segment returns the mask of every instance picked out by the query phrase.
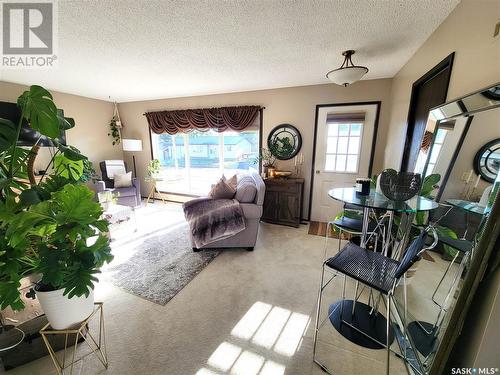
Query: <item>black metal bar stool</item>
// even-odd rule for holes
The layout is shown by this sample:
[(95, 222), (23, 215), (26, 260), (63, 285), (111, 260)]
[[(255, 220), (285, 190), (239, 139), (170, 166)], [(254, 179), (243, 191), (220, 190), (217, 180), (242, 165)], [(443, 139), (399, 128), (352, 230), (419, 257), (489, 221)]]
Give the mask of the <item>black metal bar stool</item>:
[[(410, 267), (420, 259), (420, 255), (437, 244), (437, 235), (433, 227), (429, 227), (413, 240), (400, 261), (395, 260), (373, 251), (367, 250), (351, 242), (347, 243), (341, 251), (323, 263), (321, 281), (318, 298), (313, 347), (313, 361), (319, 365), (323, 370), (331, 374), (327, 367), (316, 358), (316, 351), (318, 331), (321, 326), (334, 312), (330, 311), (327, 317), (320, 325), (321, 304), (323, 291), (337, 274), (344, 274), (340, 317), (341, 323), (349, 326), (387, 349), (386, 368), (386, 374), (389, 374), (390, 350), (390, 329), (391, 303), (395, 303), (393, 299), (395, 289)], [(343, 308), (345, 297), (345, 288), (347, 276), (366, 286), (376, 290), (386, 297), (386, 342), (382, 343), (367, 334), (343, 319)], [(428, 230), (432, 230), (435, 240), (431, 246), (425, 247), (425, 240)], [(324, 275), (326, 267), (337, 272), (324, 284)]]
[[(352, 218), (345, 216), (328, 222), (327, 223), (325, 235), (325, 255), (327, 251), (330, 227), (335, 227), (339, 231), (338, 238), (338, 252), (341, 248), (342, 233), (345, 232), (352, 236), (361, 236), (363, 227), (363, 219)], [(369, 222), (368, 227), (368, 233), (369, 237), (376, 236), (376, 244), (378, 241), (378, 234), (376, 233), (377, 227), (377, 223), (373, 222)], [(344, 216), (346, 211), (346, 210), (359, 212), (360, 216), (364, 215), (361, 207), (352, 204), (344, 203)]]

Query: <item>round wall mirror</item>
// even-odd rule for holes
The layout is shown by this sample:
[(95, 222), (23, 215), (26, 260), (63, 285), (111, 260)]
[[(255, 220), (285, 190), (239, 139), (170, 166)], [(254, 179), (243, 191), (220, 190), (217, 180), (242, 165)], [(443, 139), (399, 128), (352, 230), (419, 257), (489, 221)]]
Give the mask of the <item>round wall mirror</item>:
[(476, 154), (474, 160), (474, 168), (477, 174), (481, 176), (481, 178), (489, 182), (493, 183), (496, 177), (500, 170), (500, 138), (487, 142)]
[(281, 124), (272, 129), (267, 140), (268, 148), (277, 159), (282, 160), (288, 160), (297, 155), (300, 150), (302, 143), (301, 135), (297, 128), (289, 124)]

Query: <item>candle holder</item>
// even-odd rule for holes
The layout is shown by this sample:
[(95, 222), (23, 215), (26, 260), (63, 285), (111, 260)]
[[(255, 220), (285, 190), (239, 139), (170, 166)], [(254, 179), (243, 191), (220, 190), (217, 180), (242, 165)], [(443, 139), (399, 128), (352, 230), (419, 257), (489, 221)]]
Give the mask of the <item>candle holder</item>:
[(273, 167), (268, 167), (267, 174), (268, 178), (275, 178), (276, 173), (276, 169)]
[(464, 184), (464, 186), (460, 195), (462, 199), (466, 200), (470, 200), (473, 198), (474, 194), (477, 189), (479, 182), (480, 178), (479, 174), (477, 177), (474, 183), (472, 178), (473, 174), (473, 170), (472, 169), (469, 173), (465, 172), (462, 175), (461, 181), (462, 180)]
[(300, 154), (296, 155), (294, 161), (294, 173), (296, 177), (300, 178), (302, 173), (302, 166), (304, 162), (304, 156), (301, 152)]

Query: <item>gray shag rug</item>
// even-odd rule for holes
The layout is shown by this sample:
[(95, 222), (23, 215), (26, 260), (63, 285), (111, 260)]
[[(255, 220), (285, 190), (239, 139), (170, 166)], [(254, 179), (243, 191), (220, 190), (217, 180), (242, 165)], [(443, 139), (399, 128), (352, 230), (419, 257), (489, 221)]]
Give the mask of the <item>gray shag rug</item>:
[[(193, 252), (189, 239), (189, 228), (187, 224), (163, 234), (148, 236), (142, 240), (135, 241), (127, 250), (131, 255), (124, 261), (115, 265), (110, 264), (103, 273), (104, 278), (110, 281), (115, 285), (133, 294), (163, 306), (169, 301), (218, 255), (221, 251), (211, 249)], [(116, 247), (116, 252), (120, 252), (120, 247)]]

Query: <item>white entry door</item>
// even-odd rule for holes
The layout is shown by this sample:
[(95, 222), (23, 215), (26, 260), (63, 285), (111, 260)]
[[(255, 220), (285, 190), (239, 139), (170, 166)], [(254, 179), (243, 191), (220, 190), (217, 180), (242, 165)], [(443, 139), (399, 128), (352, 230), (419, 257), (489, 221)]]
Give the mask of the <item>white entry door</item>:
[(325, 106), (318, 107), (316, 130), (316, 143), (311, 214), (311, 221), (326, 222), (334, 218), (343, 208), (343, 204), (328, 197), (328, 191), (333, 188), (340, 187), (353, 187), (357, 178), (368, 178), (372, 154), (372, 146), (379, 103), (374, 104)]

